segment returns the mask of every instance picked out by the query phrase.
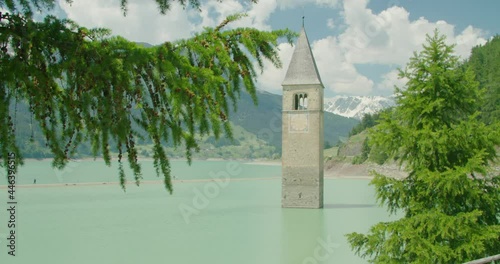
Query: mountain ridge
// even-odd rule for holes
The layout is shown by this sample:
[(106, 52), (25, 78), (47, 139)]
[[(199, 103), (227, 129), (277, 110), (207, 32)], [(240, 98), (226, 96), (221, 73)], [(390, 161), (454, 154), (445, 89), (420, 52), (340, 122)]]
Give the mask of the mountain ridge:
[[(237, 112), (231, 111), (229, 120), (233, 123), (242, 127), (249, 132), (254, 134), (276, 148), (279, 153), (281, 153), (282, 133), (282, 95), (276, 94), (261, 90), (257, 90), (258, 105), (254, 104), (249, 94), (245, 92), (240, 93)], [(324, 119), (324, 132), (325, 144), (334, 145), (340, 142), (340, 139), (348, 136), (350, 130), (359, 123), (359, 120), (345, 117), (335, 114), (329, 112), (325, 112)]]
[(359, 120), (366, 114), (373, 114), (381, 110), (395, 105), (394, 99), (392, 97), (376, 96), (350, 96), (338, 95), (333, 97), (324, 99), (324, 111), (342, 116), (352, 118)]
[[(194, 153), (194, 157), (205, 158), (277, 158), (281, 155), (282, 133), (282, 95), (275, 94), (264, 91), (257, 91), (258, 104), (254, 104), (250, 94), (242, 91), (237, 102), (237, 111), (230, 111), (228, 116), (233, 128), (234, 139), (230, 140), (223, 136), (217, 140), (212, 134), (204, 136), (199, 138), (201, 153)], [(12, 106), (11, 112), (16, 112), (16, 140), (25, 158), (49, 158), (53, 156), (46, 146), (46, 140), (36, 119), (31, 122), (31, 114), (26, 103), (20, 102), (16, 107)], [(339, 143), (340, 139), (348, 136), (350, 130), (360, 122), (356, 119), (348, 118), (325, 112), (324, 121), (325, 146), (332, 146)], [(147, 157), (151, 155), (151, 140), (145, 133), (143, 138), (137, 138), (138, 151), (141, 155)], [(170, 158), (183, 158), (186, 151), (181, 147), (175, 148), (171, 142), (165, 142), (164, 146)], [(90, 142), (84, 142), (78, 147), (74, 158), (82, 158), (92, 156)], [(111, 151), (116, 153), (115, 147), (111, 143)]]

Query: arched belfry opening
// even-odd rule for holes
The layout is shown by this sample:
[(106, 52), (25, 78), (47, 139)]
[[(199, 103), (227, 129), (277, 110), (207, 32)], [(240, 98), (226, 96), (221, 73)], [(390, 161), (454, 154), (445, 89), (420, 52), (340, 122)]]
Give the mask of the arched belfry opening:
[(323, 202), (323, 118), (323, 86), (306, 33), (303, 27), (298, 38), (292, 58), (288, 67), (286, 75), (282, 85), (283, 89), (282, 158), (282, 207), (311, 208), (323, 208)]
[(307, 94), (308, 93), (296, 93), (294, 97), (294, 105), (293, 109), (296, 110), (307, 110), (308, 101)]

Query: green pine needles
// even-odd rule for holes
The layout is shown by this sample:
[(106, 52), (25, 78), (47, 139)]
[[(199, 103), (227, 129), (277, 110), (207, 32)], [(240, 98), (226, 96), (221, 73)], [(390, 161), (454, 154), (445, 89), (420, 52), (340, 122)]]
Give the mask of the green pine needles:
[(401, 180), (387, 177), (377, 173), (371, 184), (375, 186), (378, 201), (392, 213), (404, 213), (400, 220), (375, 224), (367, 234), (352, 233), (347, 235), (349, 242), (357, 254), (375, 263), (459, 263), (500, 253), (500, 175), (495, 175), (490, 169), (490, 165), (497, 157), (495, 149), (500, 143), (500, 127), (498, 121), (488, 125), (484, 124), (478, 116), (483, 100), (483, 91), (475, 80), (473, 72), (462, 67), (457, 57), (453, 55), (453, 46), (447, 45), (443, 36), (436, 31), (433, 36), (427, 36), (427, 42), (420, 53), (416, 53), (399, 76), (408, 78), (407, 90), (397, 89), (397, 105), (394, 110), (383, 114), (381, 122), (370, 131), (370, 143), (399, 161), (409, 173), (408, 177)]
[(257, 104), (254, 63), (262, 70), (264, 60), (269, 60), (277, 67), (282, 67), (277, 52), (278, 38), (285, 37), (290, 43), (296, 34), (286, 30), (266, 32), (250, 28), (226, 29), (226, 25), (242, 17), (243, 15), (230, 16), (214, 29), (208, 29), (189, 39), (147, 48), (120, 37), (111, 37), (108, 30), (83, 28), (70, 21), (47, 16), (43, 22), (34, 22), (29, 14), (2, 14), (0, 24), (0, 149), (2, 157), (7, 157), (9, 152), (15, 152), (20, 165), (23, 159), (16, 144), (15, 107), (18, 101), (28, 104), (35, 120), (40, 124), (48, 146), (54, 155), (53, 166), (63, 167), (82, 142), (90, 142), (94, 156), (101, 154), (108, 166), (112, 160), (110, 148), (118, 151), (120, 185), (124, 188), (126, 179), (122, 164), (126, 158), (133, 172), (135, 181), (138, 185), (142, 176), (135, 143), (138, 138), (145, 136), (152, 138), (154, 166), (158, 175), (163, 175), (165, 186), (172, 193), (169, 159), (163, 147), (166, 143), (185, 148), (187, 158), (190, 163), (192, 151), (199, 150), (195, 136), (213, 133), (217, 139), (222, 135), (233, 136), (228, 118), (230, 107), (236, 108), (239, 95), (242, 89), (250, 93)]

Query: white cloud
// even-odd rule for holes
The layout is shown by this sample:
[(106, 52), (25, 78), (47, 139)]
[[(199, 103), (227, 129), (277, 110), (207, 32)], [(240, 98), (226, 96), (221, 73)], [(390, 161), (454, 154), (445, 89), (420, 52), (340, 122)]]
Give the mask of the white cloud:
[(394, 68), (399, 67), (404, 67), (415, 51), (421, 50), (427, 34), (432, 34), (436, 28), (447, 37), (447, 41), (451, 44), (456, 44), (455, 53), (463, 58), (468, 57), (473, 46), (485, 43), (484, 33), (480, 30), (471, 26), (467, 27), (462, 33), (456, 35), (454, 26), (443, 20), (432, 22), (423, 17), (414, 20), (410, 20), (409, 12), (402, 7), (392, 6), (377, 14), (367, 7), (368, 0), (343, 0), (342, 18), (346, 28), (337, 38), (327, 37), (317, 41), (314, 48), (318, 64), (325, 86), (337, 93), (355, 94), (384, 93), (392, 92), (395, 85), (402, 88), (406, 83), (406, 79), (399, 79), (396, 70), (392, 70), (383, 75), (381, 81), (374, 86), (371, 80), (356, 71), (355, 64), (378, 64), (387, 65)]
[(410, 21), (408, 11), (401, 7), (395, 6), (390, 7), (375, 15), (371, 10), (367, 8), (368, 0), (344, 0), (344, 16), (345, 22), (348, 27), (339, 37), (339, 42), (346, 55), (349, 62), (356, 63), (368, 63), (385, 64), (403, 66), (416, 50), (420, 50), (425, 40), (426, 34), (432, 34), (436, 27), (442, 34), (446, 35), (449, 43), (457, 43), (456, 54), (466, 57), (471, 48), (476, 45), (485, 42), (481, 31), (470, 26), (459, 35), (455, 35), (455, 27), (445, 21), (441, 21), (432, 22), (422, 17), (414, 21)]
[[(324, 39), (311, 43), (312, 49), (322, 81), (326, 89), (333, 93), (337, 93), (355, 95), (370, 93), (374, 85), (373, 81), (362, 75), (357, 71), (354, 65), (347, 62), (341, 50), (335, 37), (331, 36)], [(283, 64), (283, 69), (276, 69), (270, 62), (264, 62), (264, 71), (258, 78), (257, 86), (261, 89), (275, 93), (281, 93), (282, 89), (281, 83), (283, 81), (294, 50), (292, 46), (287, 43), (282, 43), (277, 47), (280, 49), (279, 54)]]
[(152, 1), (145, 1), (135, 0), (129, 1), (127, 15), (124, 17), (117, 1), (111, 0), (87, 0), (85, 1), (75, 1), (70, 5), (64, 1), (60, 1), (61, 8), (66, 12), (69, 18), (86, 27), (103, 27), (111, 29), (114, 34), (123, 36), (130, 40), (146, 42), (153, 44), (157, 44), (168, 41), (189, 37), (194, 30), (194, 26), (189, 19), (189, 11), (184, 10), (179, 4), (173, 3), (168, 15), (160, 15), (156, 4)]
[[(449, 44), (455, 44), (455, 53), (462, 58), (466, 58), (470, 55), (471, 47), (478, 45), (484, 44), (486, 41), (481, 37), (483, 34), (481, 30), (469, 26), (458, 35), (454, 36), (452, 27), (444, 21), (439, 21), (436, 23), (440, 28), (440, 32), (447, 35), (447, 40)], [(382, 80), (376, 86), (377, 92), (380, 93), (386, 94), (394, 91), (394, 87), (404, 88), (407, 82), (407, 78), (399, 78), (399, 70), (391, 70), (382, 76)], [(432, 24), (422, 18), (417, 21), (423, 25), (430, 25)], [(418, 41), (424, 42), (425, 38), (425, 33), (418, 37)], [(432, 31), (433, 28), (426, 29)]]
[[(313, 42), (313, 49), (321, 76), (325, 86), (332, 93), (362, 95), (373, 94), (381, 92), (386, 93), (396, 85), (401, 84), (392, 70), (383, 75), (380, 82), (376, 84), (366, 76), (357, 71), (355, 64), (376, 64), (387, 65), (391, 68), (404, 67), (414, 52), (420, 50), (427, 34), (431, 34), (436, 27), (446, 36), (449, 43), (456, 44), (456, 54), (464, 58), (468, 57), (473, 46), (485, 43), (484, 32), (471, 26), (456, 34), (454, 25), (444, 21), (430, 21), (423, 17), (410, 21), (410, 13), (400, 6), (391, 6), (377, 14), (367, 7), (369, 0), (262, 0), (255, 4), (239, 0), (206, 0), (200, 12), (195, 10), (185, 9), (178, 4), (173, 4), (167, 15), (160, 15), (154, 1), (129, 0), (127, 17), (124, 17), (116, 0), (97, 0), (75, 1), (71, 6), (60, 0), (60, 5), (71, 19), (86, 27), (104, 27), (112, 29), (114, 34), (121, 35), (131, 40), (148, 42), (154, 44), (190, 37), (193, 33), (201, 31), (205, 27), (214, 27), (229, 15), (244, 12), (249, 16), (235, 23), (229, 27), (252, 27), (263, 30), (271, 30), (269, 19), (278, 9), (298, 8), (312, 5), (322, 8), (331, 8), (332, 12), (341, 14), (334, 19), (327, 19), (326, 27), (342, 32), (337, 36), (326, 36)], [(289, 44), (280, 44), (280, 54), (285, 68), (277, 69), (266, 61), (264, 72), (258, 79), (259, 88), (274, 92), (281, 92), (281, 86), (293, 49)]]
[(198, 31), (203, 30), (203, 27), (215, 27), (221, 22), (228, 16), (237, 13), (243, 12), (244, 8), (240, 2), (236, 0), (228, 0), (220, 2), (216, 0), (209, 0), (208, 2), (204, 3), (202, 8), (200, 14), (202, 22), (196, 26)]
[(293, 53), (294, 47), (287, 43), (283, 43), (278, 45), (279, 51), (279, 55), (283, 65), (283, 68), (277, 68), (272, 65), (269, 61), (264, 61), (264, 70), (261, 75), (257, 79), (257, 87), (260, 89), (275, 93), (281, 94), (282, 90), (281, 84), (285, 77), (286, 71), (291, 59)]
[(373, 87), (373, 81), (362, 75), (357, 71), (353, 64), (348, 62), (338, 44), (337, 38), (331, 36), (317, 41), (312, 44), (312, 50), (315, 56), (316, 63), (325, 87), (336, 93), (349, 94), (353, 95), (366, 94), (370, 93)]
[(471, 52), (471, 48), (478, 45), (482, 45), (486, 43), (486, 39), (482, 37), (485, 35), (480, 29), (474, 28), (470, 25), (464, 29), (460, 35), (456, 36), (455, 40), (456, 44), (455, 50), (457, 54), (463, 58), (468, 58)]
[[(340, 1), (338, 0), (276, 0), (278, 4), (278, 6), (282, 9), (292, 8), (299, 7), (304, 7), (302, 6), (313, 4), (323, 6), (332, 7), (336, 7), (338, 6)], [(274, 1), (272, 0), (265, 0), (268, 1)]]
[(249, 16), (233, 24), (234, 27), (251, 27), (256, 28), (260, 30), (273, 30), (269, 24), (269, 19), (271, 15), (276, 9), (277, 5), (276, 1), (260, 1), (256, 4), (253, 4), (249, 9), (245, 10), (248, 15)]
[(334, 29), (335, 27), (335, 23), (333, 19), (334, 18), (330, 18), (328, 19), (327, 20), (327, 27), (331, 29)]
[(171, 41), (192, 36), (196, 32), (202, 31), (204, 27), (215, 27), (228, 16), (238, 13), (247, 13), (248, 16), (228, 26), (231, 27), (252, 27), (262, 30), (271, 30), (268, 20), (277, 7), (276, 1), (260, 1), (256, 4), (244, 4), (237, 0), (227, 0), (220, 2), (216, 0), (210, 0), (204, 3), (201, 11), (185, 8), (174, 2), (166, 15), (160, 15), (155, 1), (129, 0), (127, 7), (127, 15), (124, 17), (117, 1), (113, 0), (88, 0), (86, 1), (75, 1), (71, 5), (63, 1), (59, 2), (69, 18), (86, 27), (103, 27), (110, 28), (114, 34), (123, 36), (131, 40), (157, 44), (167, 41)]
[(376, 87), (378, 91), (379, 92), (383, 94), (389, 94), (393, 92), (394, 92), (395, 86), (401, 89), (404, 89), (408, 80), (406, 79), (408, 78), (400, 78), (399, 75), (399, 71), (397, 70), (393, 70), (383, 75), (382, 80), (380, 83), (378, 83)]

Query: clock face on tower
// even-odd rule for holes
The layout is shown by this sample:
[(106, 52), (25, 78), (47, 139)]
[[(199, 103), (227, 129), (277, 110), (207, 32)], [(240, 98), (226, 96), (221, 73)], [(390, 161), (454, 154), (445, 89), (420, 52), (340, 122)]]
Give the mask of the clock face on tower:
[(294, 133), (308, 133), (309, 131), (309, 113), (289, 113), (289, 132)]

